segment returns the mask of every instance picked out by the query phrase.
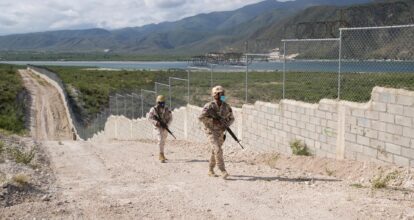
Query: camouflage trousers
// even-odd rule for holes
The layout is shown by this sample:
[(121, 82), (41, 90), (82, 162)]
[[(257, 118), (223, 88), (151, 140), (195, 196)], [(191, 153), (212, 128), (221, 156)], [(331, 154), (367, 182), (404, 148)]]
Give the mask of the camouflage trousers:
[(160, 153), (164, 153), (164, 149), (167, 137), (168, 137), (168, 131), (165, 129), (160, 128), (156, 128), (154, 131), (156, 135), (158, 143), (158, 148), (159, 146)]
[(224, 134), (225, 133), (222, 132), (218, 133), (212, 133), (208, 134), (208, 137), (211, 148), (211, 155), (209, 165), (210, 170), (214, 170), (215, 166), (217, 165), (220, 171), (226, 171), (223, 157), (223, 153), (222, 146), (224, 142)]

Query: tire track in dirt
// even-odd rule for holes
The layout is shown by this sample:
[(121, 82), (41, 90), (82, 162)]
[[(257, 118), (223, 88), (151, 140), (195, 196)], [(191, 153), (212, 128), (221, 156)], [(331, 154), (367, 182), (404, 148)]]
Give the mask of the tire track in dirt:
[(66, 113), (64, 103), (56, 89), (51, 85), (39, 77), (26, 70), (18, 70), (23, 79), (24, 84), (32, 96), (32, 119), (31, 132), (34, 139), (38, 141), (63, 140), (71, 140), (72, 136), (71, 127), (70, 128), (69, 118)]

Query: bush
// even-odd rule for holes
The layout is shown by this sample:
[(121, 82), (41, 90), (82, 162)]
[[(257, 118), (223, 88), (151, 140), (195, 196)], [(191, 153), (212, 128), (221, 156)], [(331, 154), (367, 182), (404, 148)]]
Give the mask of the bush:
[(25, 129), (24, 122), (24, 103), (19, 99), (19, 95), (23, 93), (24, 91), (23, 83), (21, 78), (17, 72), (16, 66), (8, 65), (4, 65), (0, 64), (0, 128), (14, 133), (24, 133)]
[(399, 172), (395, 171), (388, 174), (384, 177), (382, 172), (374, 178), (371, 180), (371, 184), (372, 188), (377, 189), (386, 188), (391, 180), (396, 179), (398, 175), (398, 173)]
[(21, 173), (19, 174), (18, 174), (12, 177), (12, 180), (14, 184), (15, 185), (19, 187), (24, 187), (28, 185), (29, 185), (30, 179), (28, 176), (22, 173)]
[(292, 152), (294, 155), (303, 156), (311, 156), (311, 152), (310, 154), (308, 147), (303, 143), (299, 140), (295, 140), (290, 143), (291, 150), (292, 148)]
[(33, 159), (35, 155), (35, 150), (33, 147), (29, 152), (25, 152), (20, 150), (16, 148), (12, 148), (14, 149), (10, 149), (10, 153), (16, 163), (21, 163), (26, 165), (30, 164), (30, 163)]

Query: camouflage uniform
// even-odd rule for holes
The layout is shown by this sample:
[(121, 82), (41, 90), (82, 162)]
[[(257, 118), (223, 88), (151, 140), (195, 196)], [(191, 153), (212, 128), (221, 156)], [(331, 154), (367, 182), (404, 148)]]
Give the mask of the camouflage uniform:
[(206, 104), (203, 109), (202, 113), (198, 119), (205, 125), (204, 129), (208, 137), (211, 148), (211, 154), (209, 167), (212, 174), (214, 174), (214, 169), (216, 164), (221, 172), (226, 172), (225, 166), (223, 158), (223, 153), (222, 146), (224, 142), (224, 133), (226, 129), (225, 127), (221, 125), (213, 119), (209, 113), (209, 111), (214, 111), (226, 121), (229, 126), (235, 121), (232, 110), (229, 104), (222, 102), (220, 107), (215, 100), (211, 102)]
[[(166, 107), (162, 108), (157, 106), (154, 106), (150, 111), (148, 115), (148, 118), (153, 125), (154, 127), (154, 132), (156, 133), (158, 141), (158, 145), (161, 154), (164, 154), (164, 148), (166, 140), (168, 134), (167, 130), (163, 128), (160, 126), (155, 118), (155, 117), (159, 116), (168, 126), (172, 121), (172, 115), (170, 110)], [(158, 114), (157, 113), (158, 110)]]

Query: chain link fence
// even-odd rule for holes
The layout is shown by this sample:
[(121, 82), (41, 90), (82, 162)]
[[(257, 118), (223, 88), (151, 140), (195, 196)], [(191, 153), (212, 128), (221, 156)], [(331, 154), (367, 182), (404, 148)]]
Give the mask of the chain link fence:
[[(173, 110), (180, 107), (185, 106), (189, 103), (190, 95), (190, 89), (189, 87), (190, 83), (189, 78), (188, 78), (169, 77), (170, 93), (170, 109)], [(190, 73), (188, 71), (188, 76), (186, 77), (189, 77)]]
[(324, 98), (336, 99), (338, 96), (338, 75), (339, 53), (339, 39), (333, 38), (331, 39), (297, 39), (283, 40), (284, 61), (283, 70), (283, 87), (282, 89), (283, 93), (282, 97), (286, 99), (291, 99), (308, 102), (317, 102)]
[(378, 86), (394, 88), (402, 88), (414, 91), (414, 25), (408, 25), (406, 26), (376, 27), (366, 28), (346, 28), (340, 29), (341, 41), (341, 62), (340, 99), (361, 102), (368, 101), (373, 87)]
[(282, 99), (283, 93), (283, 63), (280, 59), (279, 51), (271, 56), (268, 54), (248, 54), (247, 57), (248, 64), (247, 79), (247, 103), (253, 104), (254, 102), (258, 100), (266, 102), (277, 102)]
[[(212, 86), (221, 85), (227, 90), (228, 101), (232, 106), (239, 107), (246, 103), (253, 103), (257, 101), (277, 102), (282, 99), (291, 99), (309, 102), (317, 102), (324, 98), (362, 102), (368, 101), (373, 87), (379, 86), (414, 90), (414, 25), (366, 28), (340, 28), (340, 37), (324, 39), (290, 39), (282, 40), (282, 48), (271, 54), (246, 54), (241, 66), (210, 64), (203, 68), (179, 69), (171, 69), (155, 78), (154, 91), (142, 89), (138, 92), (128, 92), (113, 94), (109, 97), (109, 105), (92, 120), (83, 123), (78, 120), (70, 107), (70, 111), (77, 131), (81, 138), (86, 139), (103, 130), (107, 119), (111, 115), (124, 116), (131, 119), (145, 117), (151, 107), (155, 105), (156, 95), (164, 95), (167, 99), (167, 105), (174, 109), (190, 104), (201, 106), (212, 99), (210, 95)], [(30, 66), (52, 79), (65, 91), (65, 85), (56, 74), (43, 68)], [(70, 101), (65, 92), (65, 97), (70, 106)]]

